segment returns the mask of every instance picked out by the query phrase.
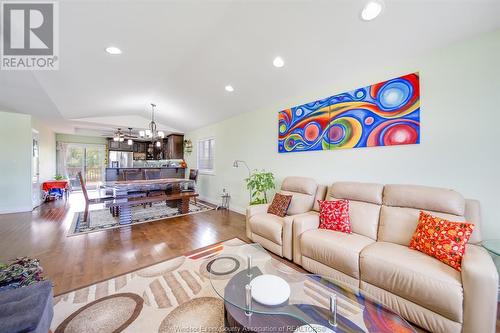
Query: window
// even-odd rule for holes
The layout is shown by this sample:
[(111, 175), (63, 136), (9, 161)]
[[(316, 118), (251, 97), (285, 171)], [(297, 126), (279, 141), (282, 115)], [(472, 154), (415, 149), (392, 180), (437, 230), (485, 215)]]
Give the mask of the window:
[(198, 141), (197, 163), (200, 173), (211, 174), (215, 174), (214, 161), (214, 156), (215, 138), (208, 138), (204, 139)]

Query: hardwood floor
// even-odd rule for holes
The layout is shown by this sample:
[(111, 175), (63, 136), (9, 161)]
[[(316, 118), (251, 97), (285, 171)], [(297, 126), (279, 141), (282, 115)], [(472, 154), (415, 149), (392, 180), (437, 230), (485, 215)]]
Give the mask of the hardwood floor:
[[(63, 293), (178, 256), (193, 250), (235, 237), (248, 241), (245, 234), (245, 216), (225, 210), (201, 213), (171, 219), (87, 234), (67, 237), (67, 233), (75, 212), (83, 210), (83, 198), (78, 194), (72, 194), (68, 202), (61, 200), (44, 204), (32, 212), (0, 215), (0, 262), (21, 256), (30, 256), (40, 259), (47, 278), (54, 282), (54, 295)], [(497, 320), (497, 332), (500, 332), (500, 305)], [(94, 205), (90, 209), (99, 209), (100, 205)], [(297, 269), (302, 269), (288, 262)]]
[[(248, 240), (245, 235), (245, 216), (227, 210), (213, 211), (171, 219), (87, 234), (67, 237), (67, 233), (72, 221), (74, 212), (83, 210), (83, 198), (78, 194), (72, 194), (67, 202), (60, 200), (44, 204), (32, 212), (24, 213), (0, 215), (0, 262), (21, 256), (31, 256), (39, 259), (47, 277), (54, 282), (54, 294), (60, 294), (186, 253), (195, 249), (235, 237)], [(99, 209), (100, 205), (94, 205), (90, 209)]]

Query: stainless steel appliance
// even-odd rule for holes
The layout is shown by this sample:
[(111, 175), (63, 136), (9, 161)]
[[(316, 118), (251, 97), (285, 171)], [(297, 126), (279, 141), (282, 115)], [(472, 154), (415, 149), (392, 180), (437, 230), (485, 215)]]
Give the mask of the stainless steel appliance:
[(111, 151), (109, 151), (109, 167), (110, 167), (117, 168), (115, 167), (122, 168), (133, 167), (133, 152)]

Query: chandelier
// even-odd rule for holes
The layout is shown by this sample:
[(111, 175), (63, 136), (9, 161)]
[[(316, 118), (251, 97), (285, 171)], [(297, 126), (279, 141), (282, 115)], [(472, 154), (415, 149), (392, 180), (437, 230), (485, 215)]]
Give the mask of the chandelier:
[(157, 130), (157, 126), (155, 122), (154, 112), (155, 110), (156, 104), (151, 103), (152, 111), (152, 119), (149, 125), (149, 129), (139, 131), (139, 135), (141, 138), (145, 138), (150, 139), (152, 143), (154, 143), (157, 147), (161, 147), (161, 144), (162, 140), (165, 136), (165, 135), (163, 131), (159, 131)]

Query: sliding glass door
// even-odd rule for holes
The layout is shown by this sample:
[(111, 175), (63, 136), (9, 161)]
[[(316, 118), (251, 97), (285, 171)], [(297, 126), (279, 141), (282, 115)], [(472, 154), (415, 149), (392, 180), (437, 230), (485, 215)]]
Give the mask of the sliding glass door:
[(73, 190), (78, 190), (82, 188), (78, 179), (78, 172), (81, 172), (89, 189), (96, 189), (104, 180), (105, 156), (105, 146), (101, 145), (68, 144), (65, 147), (64, 174), (70, 181)]

